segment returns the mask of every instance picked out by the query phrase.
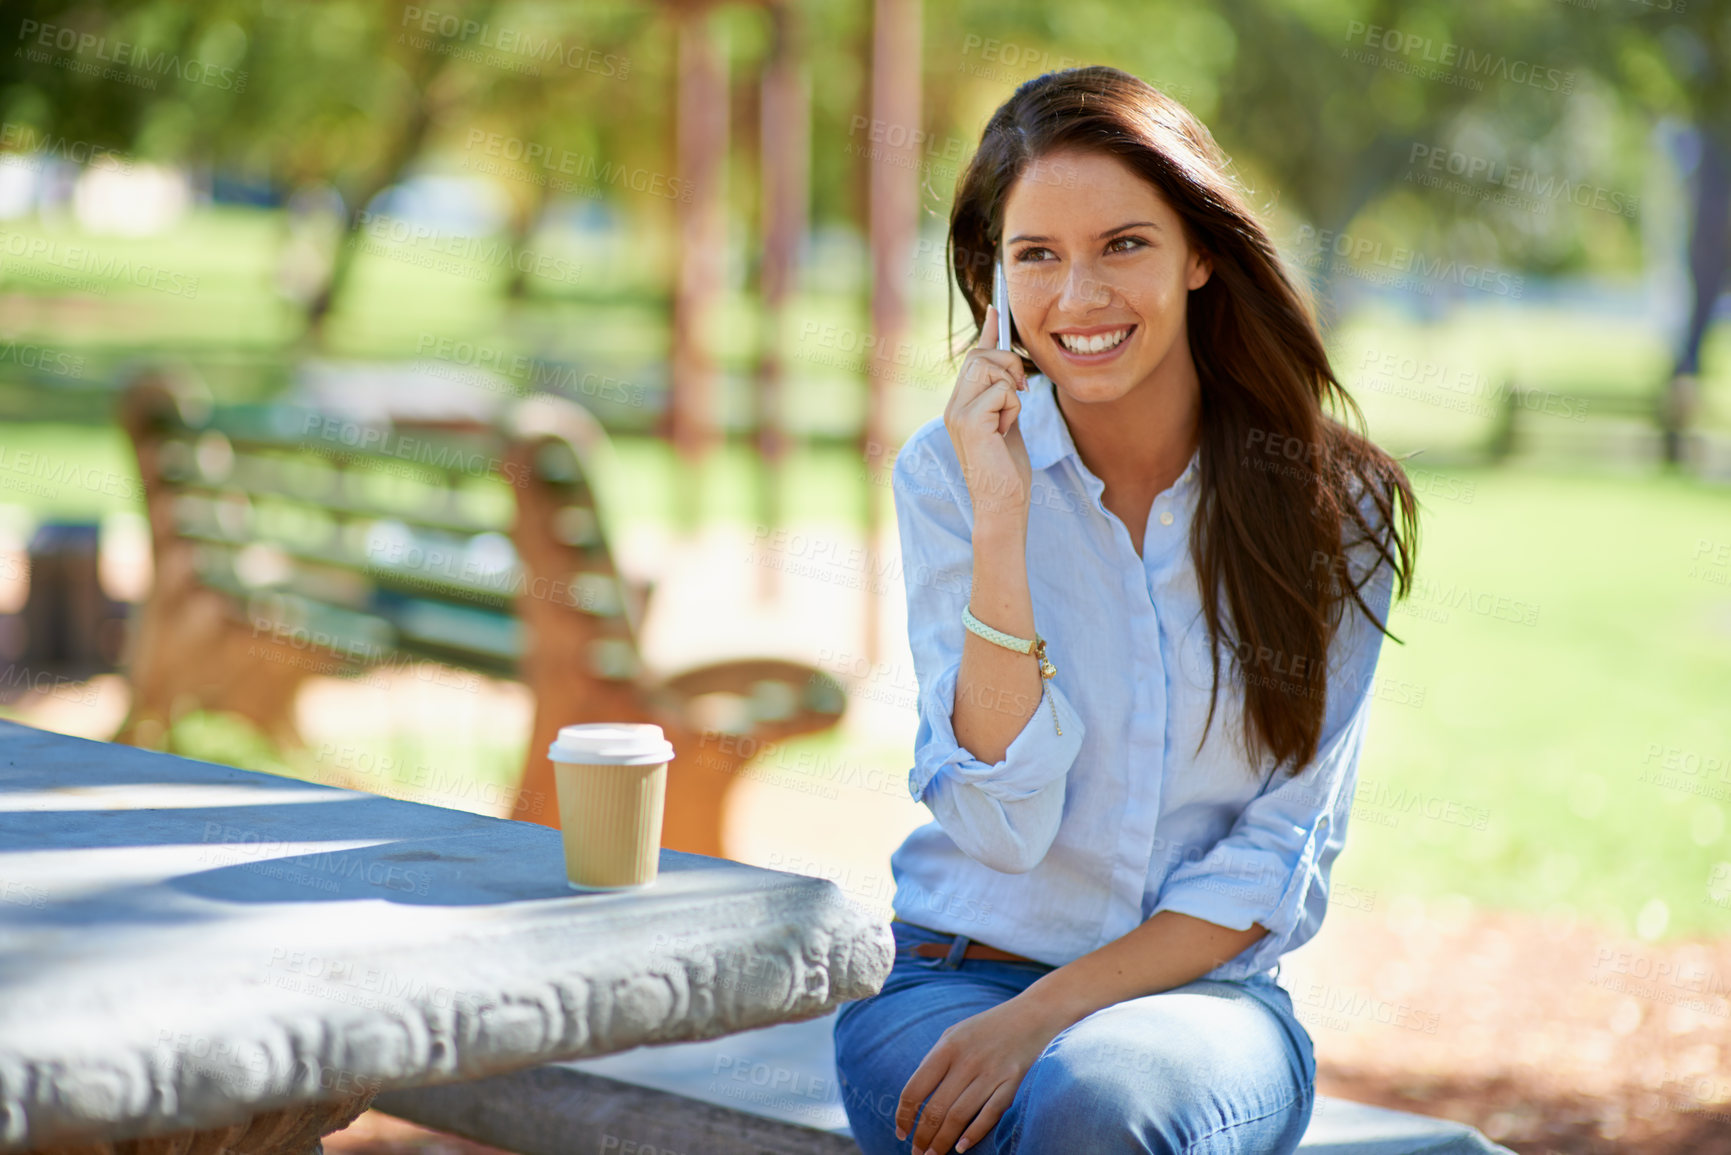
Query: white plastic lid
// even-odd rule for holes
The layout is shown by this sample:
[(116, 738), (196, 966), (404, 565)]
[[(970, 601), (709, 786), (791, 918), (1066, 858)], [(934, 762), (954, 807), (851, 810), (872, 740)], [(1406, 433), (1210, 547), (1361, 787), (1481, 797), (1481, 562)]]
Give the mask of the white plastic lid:
[(646, 765), (672, 761), (675, 752), (658, 724), (592, 723), (563, 726), (549, 750), (549, 757), (554, 761), (582, 764)]

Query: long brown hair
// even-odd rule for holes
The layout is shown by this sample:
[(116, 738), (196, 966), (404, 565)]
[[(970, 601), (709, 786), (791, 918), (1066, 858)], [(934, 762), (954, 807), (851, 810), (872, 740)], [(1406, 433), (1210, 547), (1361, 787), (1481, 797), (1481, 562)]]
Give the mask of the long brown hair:
[[(1226, 637), (1243, 694), (1246, 749), (1264, 751), (1295, 774), (1314, 759), (1324, 725), (1327, 688), (1251, 674), (1271, 654), (1277, 667), (1325, 672), (1330, 644), (1350, 601), (1387, 635), (1360, 593), (1382, 563), (1392, 565), (1400, 598), (1410, 591), (1417, 536), (1416, 501), (1401, 466), (1366, 437), (1363, 415), (1330, 368), (1309, 292), (1289, 274), (1209, 131), (1189, 110), (1139, 79), (1114, 67), (1094, 66), (1050, 72), (1024, 82), (988, 121), (978, 150), (959, 179), (950, 221), (950, 263), (979, 333), (989, 301), (1008, 191), (1032, 163), (1064, 149), (1113, 155), (1148, 181), (1182, 219), (1188, 242), (1213, 258), (1211, 279), (1188, 296), (1187, 335), (1201, 390), (1200, 496), (1189, 542), (1212, 652), (1212, 694), (1219, 697), (1221, 639)], [(1355, 429), (1333, 415), (1331, 409), (1350, 417)], [(1204, 739), (1215, 715), (1212, 699)]]

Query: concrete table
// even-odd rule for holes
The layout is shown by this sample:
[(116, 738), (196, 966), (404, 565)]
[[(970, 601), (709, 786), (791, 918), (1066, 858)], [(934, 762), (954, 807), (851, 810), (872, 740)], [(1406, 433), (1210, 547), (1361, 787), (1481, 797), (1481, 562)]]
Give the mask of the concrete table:
[(663, 850), (659, 881), (644, 891), (580, 895), (566, 888), (557, 831), (0, 723), (0, 1151), (48, 1150), (135, 1155), (300, 1155), (360, 1114), (380, 1091), (473, 1080), (547, 1063), (809, 1019), (879, 990), (893, 959), (891, 932), (822, 880)]

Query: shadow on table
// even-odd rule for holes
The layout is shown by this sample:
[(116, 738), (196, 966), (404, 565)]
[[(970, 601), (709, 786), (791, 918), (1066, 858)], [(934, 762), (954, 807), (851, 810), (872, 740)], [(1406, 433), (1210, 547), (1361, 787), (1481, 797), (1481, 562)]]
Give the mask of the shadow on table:
[[(120, 746), (54, 737), (36, 745), (40, 758), (29, 757), (28, 742), (13, 742), (10, 765), (0, 767), (0, 845), (8, 856), (52, 856), (53, 869), (42, 859), (40, 877), (52, 884), (53, 902), (7, 904), (3, 912), (9, 923), (194, 922), (215, 916), (228, 904), (373, 900), (425, 906), (479, 906), (559, 900), (563, 907), (628, 903), (638, 911), (662, 898), (686, 903), (693, 894), (730, 894), (730, 874), (753, 869), (727, 860), (662, 850), (660, 879), (650, 888), (612, 893), (575, 893), (566, 885), (561, 834), (552, 828), (330, 787)], [(38, 733), (9, 725), (17, 736)]]

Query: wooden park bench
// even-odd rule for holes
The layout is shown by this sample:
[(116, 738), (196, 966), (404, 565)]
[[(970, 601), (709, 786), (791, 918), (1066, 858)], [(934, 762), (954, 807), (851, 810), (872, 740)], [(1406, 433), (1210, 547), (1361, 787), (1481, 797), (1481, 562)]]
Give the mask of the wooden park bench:
[[(212, 404), (198, 387), (162, 369), (140, 373), (122, 396), (120, 418), (133, 443), (145, 492), (156, 575), (130, 641), (131, 708), (114, 740), (161, 747), (174, 720), (193, 709), (233, 711), (285, 749), (305, 746), (292, 718), (295, 691), (313, 673), (350, 676), (404, 662), (431, 662), (524, 682), (534, 695), (534, 720), (514, 816), (558, 826), (555, 785), (546, 752), (561, 725), (605, 720), (655, 722), (663, 727), (678, 753), (669, 771), (663, 845), (719, 857), (725, 798), (748, 751), (836, 724), (846, 698), (838, 680), (806, 664), (769, 657), (712, 663), (663, 677), (645, 668), (636, 641), (651, 590), (623, 579), (615, 564), (589, 478), (607, 434), (585, 409), (562, 396), (538, 395), (466, 409), (404, 403), (385, 417), (332, 412), (342, 392), (273, 403)], [(441, 383), (410, 383), (418, 402)]]
[(1563, 392), (1506, 381), (1501, 386), (1496, 419), (1485, 444), (1486, 456), (1491, 463), (1501, 463), (1530, 448), (1539, 438), (1534, 434), (1569, 435), (1577, 436), (1587, 420), (1636, 422), (1662, 435), (1667, 423), (1663, 393), (1578, 390)]

